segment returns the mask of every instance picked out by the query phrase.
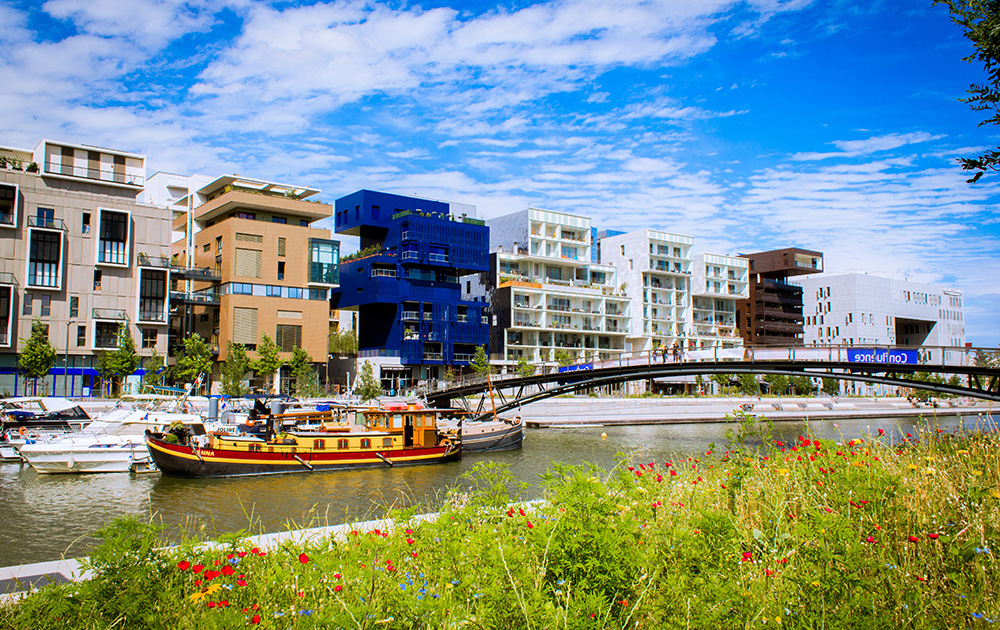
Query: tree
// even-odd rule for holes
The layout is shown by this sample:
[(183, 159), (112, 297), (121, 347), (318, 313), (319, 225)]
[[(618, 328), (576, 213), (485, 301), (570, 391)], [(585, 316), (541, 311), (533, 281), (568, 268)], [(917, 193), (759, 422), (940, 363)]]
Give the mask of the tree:
[[(25, 390), (29, 379), (45, 378), (56, 363), (57, 355), (56, 351), (48, 339), (48, 326), (36, 318), (32, 323), (31, 332), (28, 339), (21, 338), (20, 341), (24, 344), (18, 360), (19, 369), (25, 380)], [(47, 388), (47, 383), (43, 382), (43, 388)]]
[(480, 376), (486, 376), (492, 373), (493, 369), (486, 351), (486, 346), (484, 345), (476, 347), (473, 359), (470, 363), (470, 367)]
[(247, 388), (244, 382), (245, 375), (250, 371), (251, 363), (242, 344), (235, 344), (230, 340), (227, 345), (227, 357), (223, 363), (221, 370), (222, 388), (222, 394), (232, 396), (241, 396), (247, 393)]
[(338, 331), (330, 335), (328, 347), (329, 353), (338, 356), (356, 356), (358, 352), (358, 340), (356, 331), (352, 329)]
[(294, 347), (289, 364), (293, 381), (292, 395), (298, 397), (319, 397), (321, 393), (316, 372), (314, 368), (312, 358), (307, 351), (300, 347)]
[(117, 333), (115, 350), (103, 353), (99, 358), (99, 362), (103, 362), (103, 370), (99, 370), (103, 377), (112, 379), (112, 396), (116, 388), (120, 393), (124, 381), (129, 375), (133, 374), (140, 364), (140, 358), (136, 350), (135, 343), (129, 331), (127, 323), (121, 322)]
[(274, 376), (284, 363), (279, 356), (280, 349), (271, 337), (264, 333), (262, 334), (261, 343), (257, 346), (258, 359), (252, 362), (251, 366), (256, 375), (260, 376), (267, 384), (268, 394), (271, 390)]
[(741, 393), (745, 395), (751, 396), (760, 394), (760, 385), (755, 374), (739, 374), (739, 388)]
[(769, 394), (774, 395), (784, 395), (788, 390), (790, 383), (789, 377), (785, 375), (773, 374), (768, 374), (764, 376), (764, 381), (767, 385)]
[(154, 347), (151, 356), (147, 357), (142, 360), (142, 366), (145, 371), (143, 378), (143, 384), (150, 386), (158, 386), (163, 384), (167, 371), (164, 366), (164, 358), (160, 356)]
[(371, 362), (365, 361), (362, 366), (360, 376), (356, 384), (355, 389), (362, 402), (367, 402), (381, 396), (383, 392), (381, 384), (374, 376), (373, 366)]
[(791, 381), (792, 387), (796, 395), (810, 395), (815, 389), (812, 379), (810, 377), (802, 376), (792, 376)]
[(731, 385), (734, 376), (730, 374), (711, 374), (709, 379), (718, 385), (724, 394), (725, 394)]
[(831, 378), (822, 378), (822, 391), (826, 394), (832, 396), (838, 395), (840, 393), (839, 384), (839, 380)]
[[(987, 75), (987, 82), (979, 84), (971, 84), (967, 92), (970, 96), (961, 100), (969, 105), (974, 110), (988, 113), (978, 126), (1000, 124), (1000, 11), (995, 0), (934, 0), (934, 4), (945, 4), (948, 8), (953, 22), (963, 28), (965, 37), (973, 44), (974, 53), (962, 59), (970, 63), (977, 62), (982, 64)], [(963, 170), (976, 172), (967, 183), (975, 183), (988, 171), (1000, 170), (1000, 149), (993, 149), (975, 158), (958, 158)]]
[(206, 383), (211, 374), (212, 364), (212, 357), (211, 350), (207, 342), (198, 333), (194, 333), (184, 339), (182, 352), (177, 361), (177, 377), (185, 381), (195, 382), (202, 374), (206, 375)]
[(572, 353), (562, 348), (557, 348), (554, 353), (554, 358), (558, 365), (565, 367), (570, 365), (575, 361)]
[(525, 357), (520, 357), (517, 362), (516, 369), (518, 374), (523, 377), (528, 377), (534, 375), (536, 368), (535, 366), (530, 364)]

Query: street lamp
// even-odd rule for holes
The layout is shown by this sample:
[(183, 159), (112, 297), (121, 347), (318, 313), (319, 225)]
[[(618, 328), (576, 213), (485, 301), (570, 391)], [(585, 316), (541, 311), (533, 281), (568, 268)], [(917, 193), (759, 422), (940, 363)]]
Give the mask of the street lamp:
[(74, 323), (72, 320), (68, 320), (66, 324), (66, 340), (65, 345), (64, 368), (64, 392), (70, 393), (66, 398), (71, 398), (71, 393), (69, 389), (68, 370), (68, 352), (70, 340), (70, 326)]

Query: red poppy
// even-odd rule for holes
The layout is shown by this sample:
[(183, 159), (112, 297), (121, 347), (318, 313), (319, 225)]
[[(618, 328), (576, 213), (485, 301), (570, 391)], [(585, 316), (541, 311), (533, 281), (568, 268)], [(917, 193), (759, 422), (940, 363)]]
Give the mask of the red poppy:
[(935, 540), (939, 538), (939, 534), (937, 533), (932, 533), (927, 536), (931, 539), (934, 540)]
[(209, 570), (204, 573), (204, 578), (209, 581), (212, 580), (220, 575), (220, 573), (216, 571), (212, 570)]
[(526, 516), (526, 514), (523, 508), (519, 508), (519, 514), (522, 516)]
[(237, 579), (236, 582), (237, 586), (245, 586), (249, 583), (245, 580), (241, 579)]
[(415, 558), (419, 554), (415, 551), (413, 551), (412, 553), (411, 551), (411, 556)]
[(339, 579), (342, 577), (340, 573), (334, 573), (333, 575), (334, 579)]
[(260, 553), (260, 549), (256, 547), (255, 547), (251, 549), (251, 553), (255, 555), (256, 555)]
[(916, 536), (911, 535), (911, 536), (908, 537), (908, 541), (914, 543), (919, 542), (919, 538)]
[(178, 568), (182, 571), (186, 571), (191, 566), (190, 562), (186, 561), (182, 561), (177, 564)]
[(876, 542), (876, 540), (873, 536), (869, 536), (864, 540), (868, 543), (872, 543), (872, 544)]
[(259, 624), (261, 620), (261, 616), (258, 614), (256, 614), (251, 617), (251, 623), (257, 625), (255, 624)]
[(213, 608), (217, 605), (215, 604), (217, 603), (210, 601), (206, 604), (208, 608)]
[(333, 590), (336, 592), (339, 592), (343, 590), (343, 586), (338, 584), (338, 585), (335, 586)]
[(677, 477), (677, 473), (675, 470), (671, 469), (670, 471), (670, 475), (675, 477), (676, 475)]
[(529, 521), (527, 521), (527, 526), (530, 530), (531, 529), (535, 526)]
[(202, 583), (202, 581), (201, 579), (197, 579), (194, 581), (194, 585), (200, 587)]
[(883, 436), (885, 433), (884, 429), (880, 428), (878, 430), (878, 434), (879, 436)]
[(407, 538), (406, 541), (407, 543), (412, 545), (413, 543), (414, 545), (415, 541), (413, 538)]
[(241, 552), (243, 551), (239, 552), (238, 551), (237, 556), (240, 558), (242, 558), (246, 556), (248, 554), (245, 552)]
[(626, 607), (628, 606), (628, 600), (623, 599), (618, 602), (621, 606)]
[(231, 560), (235, 557), (234, 554), (230, 553), (226, 555), (226, 559)]
[(201, 572), (204, 568), (204, 565), (200, 564), (195, 564), (192, 569), (193, 573), (197, 573)]
[(229, 601), (227, 600), (222, 600), (219, 602), (219, 606), (224, 607), (229, 607), (230, 605)]
[(229, 576), (234, 574), (235, 570), (229, 565), (226, 566), (221, 569), (221, 574), (225, 576)]
[(299, 557), (298, 558), (300, 562), (300, 563), (305, 564), (309, 562), (309, 557), (304, 553), (300, 553)]
[(781, 558), (776, 561), (776, 562), (780, 564), (784, 564), (787, 563), (787, 558)]

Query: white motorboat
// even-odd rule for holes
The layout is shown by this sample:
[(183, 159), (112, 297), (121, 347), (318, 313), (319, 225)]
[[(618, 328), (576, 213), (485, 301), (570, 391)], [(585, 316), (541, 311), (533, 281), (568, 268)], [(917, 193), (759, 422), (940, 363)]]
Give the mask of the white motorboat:
[(19, 449), (22, 458), (40, 473), (99, 473), (141, 471), (149, 469), (151, 460), (144, 440), (146, 432), (167, 432), (173, 423), (183, 423), (193, 435), (206, 434), (204, 420), (200, 414), (184, 409), (185, 402), (173, 396), (140, 396), (122, 399), (116, 407), (95, 419), (82, 431), (61, 437), (29, 440)]

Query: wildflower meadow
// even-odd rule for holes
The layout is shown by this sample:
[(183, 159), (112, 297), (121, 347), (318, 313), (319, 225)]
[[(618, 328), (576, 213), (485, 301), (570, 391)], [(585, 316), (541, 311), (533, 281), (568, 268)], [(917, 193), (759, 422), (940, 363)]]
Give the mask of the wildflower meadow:
[(449, 493), (432, 518), (417, 518), (416, 508), (395, 511), (386, 529), (354, 529), (327, 539), (260, 549), (241, 533), (225, 537), (210, 548), (192, 542), (164, 549), (156, 527), (125, 517), (97, 533), (105, 541), (87, 560), (94, 577), (86, 582), (49, 586), (0, 609), (0, 628), (480, 628), (571, 629), (620, 628), (979, 628), (1000, 621), (1000, 576), (997, 561), (1000, 492), (997, 437), (976, 432), (946, 432), (929, 426), (914, 436), (863, 435), (830, 442), (805, 435), (787, 444), (770, 438), (767, 424), (745, 417), (736, 420), (729, 445), (669, 461), (623, 461), (613, 470), (555, 464), (541, 480), (542, 500), (522, 502), (525, 487), (497, 463), (481, 463)]

